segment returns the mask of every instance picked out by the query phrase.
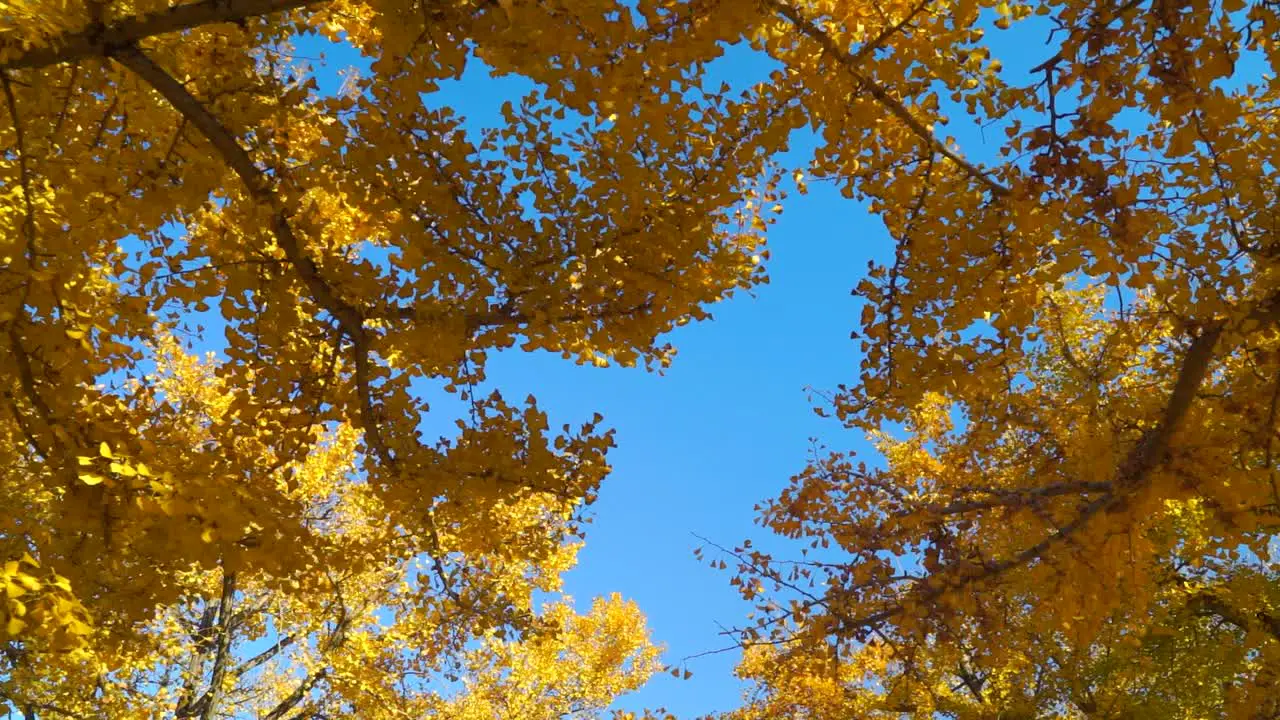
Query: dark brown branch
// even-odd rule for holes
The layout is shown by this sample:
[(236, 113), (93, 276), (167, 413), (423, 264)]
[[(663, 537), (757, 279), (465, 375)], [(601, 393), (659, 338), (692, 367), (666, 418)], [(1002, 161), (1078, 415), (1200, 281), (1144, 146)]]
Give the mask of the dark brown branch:
[(263, 720), (279, 720), (305, 699), (310, 690), (328, 674), (328, 668), (323, 668), (315, 672), (308, 674), (295, 688), (292, 692), (277, 704), (273, 709), (263, 716)]
[(1188, 602), (1188, 608), (1196, 613), (1214, 615), (1246, 632), (1259, 627), (1276, 639), (1280, 641), (1280, 618), (1267, 612), (1260, 610), (1250, 616), (1230, 605), (1223, 599), (1209, 592), (1203, 592), (1192, 596)]
[(980, 491), (995, 496), (985, 500), (962, 500), (939, 506), (926, 507), (924, 511), (944, 516), (1002, 507), (1024, 507), (1039, 504), (1043, 499), (1065, 495), (1104, 492), (1113, 490), (1113, 484), (1109, 482), (1072, 482), (1070, 483), (1058, 483), (1035, 488), (1003, 490), (986, 490)]
[[(938, 575), (918, 589), (915, 600), (929, 603), (955, 585), (955, 581), (964, 584), (992, 579), (1042, 558), (1050, 549), (1070, 538), (1101, 512), (1115, 512), (1126, 506), (1134, 491), (1144, 486), (1150, 473), (1165, 456), (1172, 438), (1183, 421), (1208, 373), (1218, 341), (1224, 332), (1225, 324), (1216, 320), (1202, 330), (1183, 355), (1175, 382), (1159, 423), (1144, 434), (1117, 468), (1112, 490), (1084, 505), (1074, 519), (1031, 546), (1002, 561), (963, 568), (961, 575), (951, 582)], [(905, 609), (902, 603), (898, 603), (861, 618), (841, 619), (841, 626), (850, 630), (862, 627), (872, 627), (899, 614)], [(1248, 317), (1256, 323), (1275, 322), (1280, 314), (1280, 295), (1260, 304)]]
[(1087, 504), (1072, 522), (1005, 561), (986, 566), (975, 579), (988, 579), (1030, 563), (1083, 527), (1093, 516), (1104, 510), (1112, 512), (1122, 509), (1127, 504), (1132, 492), (1144, 486), (1150, 473), (1166, 454), (1173, 436), (1181, 424), (1208, 372), (1223, 325), (1217, 322), (1194, 339), (1183, 356), (1175, 383), (1159, 423), (1142, 436), (1118, 467), (1114, 482), (1114, 492), (1109, 492)]
[[(531, 322), (533, 318), (529, 314), (516, 310), (508, 304), (492, 305), (487, 311), (468, 314), (466, 318), (467, 332), (472, 333), (488, 328), (520, 326)], [(567, 312), (556, 315), (549, 314), (548, 321), (552, 323), (591, 321), (635, 316), (652, 309), (652, 303), (646, 300), (633, 307), (617, 309), (590, 310)], [(383, 319), (409, 321), (425, 319), (419, 313), (418, 309), (412, 306), (388, 308), (384, 311), (370, 311), (365, 314), (366, 319)]]
[(1149, 473), (1167, 451), (1169, 443), (1184, 418), (1207, 374), (1218, 341), (1223, 331), (1222, 323), (1214, 323), (1193, 340), (1183, 357), (1176, 380), (1160, 422), (1145, 434), (1119, 467), (1116, 482), (1120, 489), (1136, 488), (1144, 484)]
[[(40, 68), (95, 57), (111, 56), (150, 37), (220, 23), (239, 22), (249, 18), (321, 4), (327, 0), (202, 0), (192, 3), (176, 5), (153, 13), (125, 18), (105, 27), (97, 24), (53, 38), (45, 45), (17, 52), (0, 62), (0, 70)], [(11, 49), (13, 41), (0, 44), (0, 53)]]
[(209, 602), (205, 607), (191, 634), (194, 644), (194, 650), (190, 668), (186, 671), (182, 689), (175, 711), (175, 717), (182, 718), (194, 715), (198, 682), (203, 676), (205, 662), (210, 649), (214, 647), (212, 635), (218, 607)]
[(265, 663), (295, 643), (297, 639), (295, 635), (288, 635), (281, 639), (253, 657), (249, 659), (231, 671), (232, 676), (240, 677)]
[(859, 63), (877, 50), (883, 47), (887, 41), (900, 32), (931, 4), (934, 0), (921, 0), (911, 11), (898, 22), (885, 28), (874, 38), (865, 44), (855, 53), (849, 59), (851, 63)]
[[(198, 661), (190, 676), (183, 694), (185, 699), (180, 702), (175, 712), (175, 718), (198, 717), (202, 720), (211, 720), (215, 715), (227, 669), (235, 626), (231, 612), (236, 586), (235, 573), (224, 573), (218, 604), (207, 606), (202, 616), (197, 636)], [(204, 659), (211, 650), (214, 654), (213, 666), (208, 686), (198, 699), (194, 699), (193, 687), (203, 673)]]
[(185, 119), (200, 130), (244, 184), (252, 198), (272, 210), (271, 229), (277, 243), (317, 304), (337, 321), (342, 333), (352, 340), (360, 402), (361, 425), (371, 446), (384, 464), (393, 459), (378, 430), (369, 380), (369, 351), (363, 316), (355, 307), (343, 300), (321, 275), (318, 265), (304, 250), (290, 224), (290, 212), (271, 181), (227, 128), (175, 78), (158, 66), (136, 47), (128, 47), (114, 53), (113, 57), (155, 88)]
[[(51, 433), (55, 425), (55, 420), (51, 409), (40, 394), (37, 385), (37, 381), (28, 354), (22, 344), (22, 338), (16, 327), (11, 326), (8, 333), (10, 342), (10, 349), (13, 355), (18, 372), (19, 381), (25, 397), (39, 416)], [(57, 435), (52, 433), (57, 443)]]
[(981, 704), (985, 704), (985, 697), (983, 691), (985, 680), (975, 675), (962, 664), (957, 669), (957, 674), (965, 688), (969, 691), (976, 701)]
[[(0, 69), (0, 84), (14, 131), (19, 170), (19, 180), (24, 201), (23, 232), (25, 236), (25, 256), (29, 266), (34, 266), (38, 255), (37, 232), (31, 185), (31, 178), (23, 128), (16, 101), (7, 73)], [(62, 445), (54, 431), (54, 419), (52, 411), (39, 393), (37, 382), (28, 354), (22, 343), (22, 337), (16, 324), (9, 324), (8, 331), (11, 351), (17, 366), (20, 385), (27, 401), (36, 412), (50, 433), (55, 446)], [(15, 403), (13, 409), (15, 415), (36, 452), (47, 462), (52, 461), (52, 453), (38, 442), (38, 437), (27, 424)], [(28, 283), (18, 301), (18, 317), (26, 317), (26, 294), (30, 288)]]
[(67, 84), (66, 95), (63, 102), (62, 107), (57, 116), (53, 127), (50, 133), (50, 137), (56, 137), (60, 132), (69, 112), (72, 98), (75, 96), (77, 88), (76, 84), (78, 80), (81, 66), (78, 60), (72, 67), (69, 79)]
[(399, 463), (382, 436), (378, 421), (372, 383), (372, 366), (368, 334), (364, 329), (365, 316), (359, 309), (342, 299), (322, 276), (318, 264), (306, 253), (291, 226), (289, 211), (270, 178), (258, 167), (233, 134), (196, 98), (179, 82), (134, 46), (115, 52), (113, 57), (151, 85), (189, 122), (200, 130), (245, 185), (253, 199), (272, 209), (271, 229), (277, 243), (317, 304), (336, 320), (341, 333), (351, 340), (359, 407), (360, 426), (373, 453), (384, 466), (396, 471)]
[(218, 612), (219, 618), (217, 643), (214, 662), (208, 688), (200, 704), (200, 720), (213, 720), (221, 694), (231, 647), (233, 634), (235, 630), (230, 620), (231, 607), (236, 587), (236, 577), (234, 573), (224, 571), (224, 574)]
[[(54, 713), (75, 720), (89, 720), (90, 716), (50, 703), (35, 703), (28, 706), (24, 709), (24, 713), (28, 712), (32, 709)], [(23, 716), (32, 719), (36, 718), (36, 715), (32, 714)]]
[(36, 232), (35, 215), (30, 184), (30, 173), (24, 138), (24, 130), (18, 112), (16, 100), (7, 74), (0, 68), (0, 86), (3, 90), (15, 135), (19, 169), (19, 181), (23, 191), (25, 215), (23, 224), (28, 258), (36, 252)]
[(158, 66), (135, 46), (117, 51), (112, 57), (149, 83), (183, 116), (201, 131), (245, 185), (252, 197), (273, 210), (272, 229), (278, 243), (317, 303), (337, 319), (345, 333), (357, 343), (364, 342), (363, 320), (356, 309), (341, 299), (321, 276), (317, 264), (303, 250), (289, 223), (289, 213), (266, 174), (256, 166), (248, 153), (226, 127), (176, 79)]

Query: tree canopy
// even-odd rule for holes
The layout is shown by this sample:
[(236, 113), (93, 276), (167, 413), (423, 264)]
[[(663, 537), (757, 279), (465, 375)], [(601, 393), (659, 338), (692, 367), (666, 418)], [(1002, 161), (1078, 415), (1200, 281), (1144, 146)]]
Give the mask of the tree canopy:
[[(873, 268), (856, 290), (866, 302), (858, 331), (863, 357), (860, 377), (830, 394), (819, 410), (876, 439), (883, 462), (865, 462), (837, 449), (823, 450), (760, 515), (764, 527), (810, 545), (805, 557), (781, 557), (746, 546), (736, 549), (737, 584), (762, 614), (744, 633), (749, 650), (741, 672), (760, 687), (741, 717), (1274, 717), (1280, 710), (1280, 633), (1274, 539), (1280, 515), (1275, 458), (1280, 372), (1280, 288), (1276, 274), (1280, 17), (1274, 2), (778, 3), (768, 51), (793, 71), (781, 76), (823, 137), (813, 172), (867, 201), (895, 241), (892, 262)], [(944, 131), (961, 121), (977, 122), (999, 145), (981, 164)], [(997, 53), (1006, 30), (1021, 44), (1005, 64)], [(1026, 51), (1030, 40), (1049, 42), (1042, 52)]]
[[(732, 717), (1271, 717), (1280, 712), (1280, 585), (1271, 560), (1280, 504), (1274, 458), (1280, 390), (1278, 247), (1280, 7), (1269, 0), (733, 0), (553, 1), (299, 0), (37, 1), (0, 7), (3, 268), (0, 559), (6, 560), (0, 693), (33, 716), (98, 706), (122, 717), (161, 697), (175, 715), (535, 717), (599, 711), (658, 667), (637, 609), (604, 599), (586, 614), (537, 602), (569, 565), (613, 440), (598, 417), (554, 430), (536, 402), (477, 392), (489, 353), (546, 350), (580, 363), (664, 366), (670, 329), (707, 316), (710, 304), (765, 281), (764, 233), (784, 198), (776, 157), (800, 127), (818, 136), (817, 151), (793, 182), (833, 182), (884, 223), (894, 255), (859, 283), (861, 372), (817, 409), (877, 440), (882, 462), (822, 448), (760, 516), (766, 529), (810, 546), (798, 557), (736, 547), (736, 585), (759, 612), (739, 635), (754, 692)], [(429, 99), (473, 63), (530, 80), (533, 91), (501, 108), (501, 126), (477, 132)], [(323, 92), (295, 44), (315, 36), (352, 46), (372, 62), (337, 92)], [(777, 69), (743, 93), (710, 84), (706, 68), (732, 44), (769, 57)], [(426, 384), (455, 393), (470, 406), (455, 435), (435, 441), (421, 432)], [(184, 338), (222, 337), (215, 360), (183, 351)], [(980, 155), (964, 140), (972, 125), (996, 148)]]
[[(538, 610), (537, 593), (555, 591), (607, 463), (612, 436), (597, 417), (553, 429), (536, 401), (474, 391), (494, 350), (551, 351), (581, 363), (663, 366), (671, 353), (659, 336), (675, 325), (705, 317), (707, 304), (764, 279), (759, 253), (777, 181), (764, 146), (780, 143), (767, 93), (732, 98), (703, 87), (697, 65), (719, 51), (690, 6), (586, 4), (204, 0), (181, 4), (144, 2), (7, 3), (0, 11), (0, 77), (6, 121), (0, 129), (3, 238), (3, 478), (0, 482), (0, 550), (5, 570), (3, 695), (13, 707), (59, 712), (68, 673), (87, 672), (92, 701), (108, 705), (114, 681), (134, 692), (169, 697), (176, 715), (210, 718), (237, 712), (238, 692), (272, 718), (300, 714), (312, 696), (336, 697), (313, 715), (373, 717), (345, 682), (373, 695), (437, 691), (423, 680), (398, 690), (353, 668), (365, 664), (390, 677), (410, 646), (425, 659), (399, 673), (436, 672), (451, 657), (481, 684), (459, 716), (482, 717), (501, 687), (534, 718), (538, 692), (590, 708), (653, 669), (642, 626), (629, 606), (607, 603), (583, 618)], [(469, 133), (455, 113), (422, 101), (477, 62), (532, 80), (535, 89), (502, 109), (502, 127)], [(373, 62), (338, 93), (324, 93), (294, 45), (315, 36), (349, 44)], [(292, 686), (238, 675), (228, 660), (242, 643), (281, 643), (291, 637), (303, 670)], [(424, 383), (457, 395), (469, 406), (452, 438), (422, 435)], [(199, 371), (175, 349), (192, 340), (222, 357)], [(555, 663), (598, 664), (601, 672), (568, 678)], [(385, 700), (378, 711), (395, 718), (414, 711)]]
[[(537, 609), (528, 602), (532, 591), (557, 591), (561, 572), (572, 566), (579, 544), (563, 543), (532, 559), (493, 549), (470, 549), (463, 564), (424, 555), (421, 538), (385, 522), (388, 508), (358, 470), (359, 433), (344, 423), (324, 433), (306, 455), (289, 463), (286, 496), (298, 506), (300, 523), (320, 549), (288, 574), (246, 566), (206, 568), (196, 565), (165, 576), (179, 600), (166, 602), (129, 633), (96, 634), (70, 653), (26, 652), (11, 656), (2, 698), (38, 717), (184, 718), (443, 717), (461, 720), (494, 717), (545, 720), (601, 710), (619, 693), (633, 689), (658, 668), (639, 609), (617, 597), (600, 599), (582, 616), (565, 600)], [(188, 355), (172, 337), (160, 337), (156, 372), (147, 379), (175, 410), (174, 441), (196, 446), (207, 442), (232, 409), (226, 382), (218, 376), (219, 363)], [(525, 498), (502, 530), (514, 536), (568, 532), (569, 518), (539, 519), (537, 498)], [(105, 613), (95, 607), (94, 618), (102, 623)]]

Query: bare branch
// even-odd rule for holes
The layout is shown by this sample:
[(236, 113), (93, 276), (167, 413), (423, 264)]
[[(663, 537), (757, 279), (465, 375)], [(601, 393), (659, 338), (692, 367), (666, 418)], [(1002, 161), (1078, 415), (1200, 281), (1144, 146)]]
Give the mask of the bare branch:
[(240, 677), (265, 663), (295, 643), (298, 638), (294, 635), (287, 635), (261, 652), (246, 661), (231, 671), (232, 676)]

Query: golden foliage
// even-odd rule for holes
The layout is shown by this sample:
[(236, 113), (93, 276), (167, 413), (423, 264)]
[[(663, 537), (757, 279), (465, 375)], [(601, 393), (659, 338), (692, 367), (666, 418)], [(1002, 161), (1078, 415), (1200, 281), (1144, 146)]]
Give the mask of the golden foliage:
[[(564, 711), (593, 711), (649, 674), (654, 661), (634, 607), (610, 600), (580, 618), (563, 608), (539, 612), (534, 593), (554, 591), (573, 558), (583, 509), (594, 499), (613, 440), (600, 417), (555, 429), (535, 401), (478, 392), (489, 354), (513, 348), (554, 352), (579, 363), (663, 366), (673, 352), (659, 337), (676, 325), (707, 317), (707, 305), (766, 279), (759, 256), (779, 193), (769, 151), (786, 141), (767, 121), (790, 109), (766, 87), (738, 97), (703, 88), (700, 69), (736, 29), (717, 30), (690, 7), (608, 0), (571, 3), (386, 0), (41, 0), (0, 6), (0, 354), (0, 554), (5, 574), (0, 694), (21, 711), (82, 711), (122, 718), (154, 712), (206, 718), (241, 711), (282, 718), (322, 702), (324, 717), (397, 717), (432, 711), (472, 717), (499, 700), (534, 718), (564, 702)], [(522, 74), (534, 88), (502, 106), (499, 127), (470, 130), (454, 112), (423, 101), (479, 60), (496, 74)], [(372, 62), (338, 93), (324, 93), (296, 47), (318, 36), (346, 44)], [(423, 386), (455, 394), (465, 408), (455, 433), (436, 440), (421, 433)], [(453, 664), (476, 683), (455, 702), (416, 676), (441, 677)], [(294, 640), (249, 674), (231, 666), (286, 638)], [(201, 361), (181, 349), (194, 337), (222, 359)]]
[[(0, 695), (15, 706), (43, 714), (121, 718), (224, 717), (476, 718), (499, 706), (503, 717), (552, 718), (571, 711), (583, 714), (602, 710), (618, 695), (635, 689), (656, 670), (656, 653), (637, 607), (618, 598), (597, 601), (585, 615), (576, 614), (567, 600), (540, 607), (535, 594), (557, 592), (561, 573), (573, 565), (578, 545), (564, 540), (575, 531), (569, 513), (551, 514), (552, 499), (531, 497), (504, 506), (500, 537), (529, 544), (530, 557), (496, 542), (463, 544), (465, 526), (439, 526), (429, 544), (412, 529), (387, 522), (388, 506), (359, 470), (360, 433), (344, 423), (324, 431), (306, 456), (287, 463), (275, 477), (278, 493), (295, 507), (301, 554), (267, 567), (229, 564), (225, 555), (214, 569), (191, 563), (187, 569), (153, 576), (177, 599), (154, 605), (131, 629), (113, 626), (126, 609), (105, 608), (93, 633), (71, 598), (33, 580), (34, 559), (6, 566), (11, 623), (45, 622), (42, 634), (11, 624), (9, 633), (24, 640), (9, 660)], [(162, 335), (155, 372), (145, 385), (159, 391), (175, 413), (174, 441), (198, 446), (212, 441), (211, 430), (229, 413), (231, 394), (218, 376), (223, 364), (198, 361)], [(136, 476), (110, 469), (103, 484), (141, 477), (162, 487), (148, 497), (164, 515), (172, 505), (193, 513), (197, 492), (168, 473), (157, 477), (137, 464)], [(211, 519), (203, 536), (187, 540), (193, 553), (217, 542), (225, 525)], [(129, 467), (119, 453), (110, 450), (115, 465)], [(152, 552), (140, 536), (129, 545)], [(69, 591), (65, 580), (53, 579), (56, 589)]]
[[(741, 717), (1273, 717), (1280, 709), (1280, 584), (1272, 540), (1280, 522), (1275, 459), (1280, 368), (1280, 288), (1276, 275), (1280, 123), (1280, 10), (1273, 2), (1129, 2), (921, 0), (765, 0), (772, 18), (762, 23), (755, 42), (787, 68), (776, 78), (823, 137), (808, 182), (830, 181), (869, 205), (896, 244), (892, 258), (860, 282), (862, 374), (819, 410), (872, 437), (885, 459), (880, 468), (824, 449), (762, 513), (763, 525), (806, 545), (805, 556), (787, 563), (750, 545), (737, 549), (737, 586), (761, 611), (743, 638), (753, 648), (740, 670), (758, 689)], [(996, 148), (978, 163), (947, 133), (971, 121)]]
[[(35, 707), (107, 656), (141, 674), (177, 628), (225, 625), (238, 603), (272, 602), (251, 642), (300, 628), (297, 663), (346, 713), (358, 697), (423, 712), (540, 717), (553, 683), (593, 709), (653, 666), (632, 609), (608, 602), (582, 620), (531, 603), (570, 563), (579, 514), (608, 470), (599, 419), (553, 434), (537, 404), (475, 394), (489, 353), (517, 346), (594, 364), (665, 364), (670, 352), (657, 338), (731, 292), (762, 281), (761, 239), (780, 194), (771, 158), (806, 123), (823, 137), (807, 181), (834, 182), (880, 217), (895, 243), (893, 258), (862, 281), (862, 375), (832, 397), (830, 411), (851, 429), (873, 435), (887, 462), (873, 469), (842, 453), (820, 454), (762, 514), (771, 531), (810, 543), (813, 556), (788, 564), (747, 546), (736, 552), (741, 593), (761, 606), (742, 673), (760, 684), (745, 716), (1164, 717), (1280, 713), (1280, 589), (1271, 559), (1280, 506), (1274, 462), (1280, 368), (1278, 249), (1280, 10), (1271, 0), (1084, 2), (1080, 0), (723, 0), (719, 2), (299, 0), (77, 1), (8, 5), (0, 16), (0, 78), (9, 123), (0, 128), (4, 421), (0, 554), (5, 557), (11, 688)], [(421, 102), (476, 58), (537, 88), (501, 108), (502, 127), (470, 134), (456, 115)], [(341, 93), (323, 96), (290, 51), (301, 32), (352, 44), (373, 63)], [(742, 39), (783, 66), (766, 84), (734, 97), (702, 87), (703, 66)], [(409, 647), (465, 670), (471, 691), (449, 700), (384, 684)], [(181, 675), (209, 690), (177, 690), (170, 700), (191, 713), (241, 692), (202, 639)], [(456, 437), (425, 443), (413, 383), (436, 382), (471, 405)], [(172, 337), (192, 313), (211, 313), (225, 333), (225, 361), (207, 366), (184, 356)], [(945, 133), (956, 117), (976, 122), (997, 151), (980, 163)], [(997, 58), (1000, 34), (1051, 41), (1043, 59)], [(374, 629), (378, 607), (398, 607), (392, 629)], [(289, 685), (243, 696), (287, 702)], [(565, 676), (563, 662), (594, 669)]]

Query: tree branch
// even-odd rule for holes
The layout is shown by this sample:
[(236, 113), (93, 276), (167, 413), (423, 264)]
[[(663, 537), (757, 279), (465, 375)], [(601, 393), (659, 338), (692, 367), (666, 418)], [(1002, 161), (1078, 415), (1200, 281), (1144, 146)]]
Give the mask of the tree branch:
[(17, 108), (17, 103), (7, 73), (0, 69), (0, 86), (3, 90), (8, 111), (11, 117), (15, 138), (19, 170), (19, 182), (23, 192), (25, 215), (23, 225), (29, 262), (34, 262), (34, 255), (36, 251), (36, 225), (27, 154), (25, 149), (24, 130)]
[(52, 39), (45, 45), (24, 50), (14, 41), (0, 42), (0, 59), (0, 70), (42, 68), (47, 66), (76, 61), (91, 57), (107, 57), (156, 35), (187, 30), (206, 25), (242, 21), (249, 18), (320, 4), (327, 0), (200, 0), (192, 3), (176, 5), (150, 14), (127, 17), (108, 26), (93, 24), (78, 31), (65, 33)]
[(1280, 641), (1280, 618), (1263, 610), (1258, 610), (1253, 614), (1253, 618), (1236, 608), (1231, 606), (1223, 599), (1209, 592), (1203, 592), (1195, 595), (1189, 599), (1187, 607), (1198, 614), (1210, 614), (1221, 618), (1227, 622), (1246, 632), (1260, 625), (1262, 629), (1276, 639)]
[(1071, 536), (1100, 511), (1112, 512), (1122, 509), (1131, 497), (1131, 492), (1145, 485), (1149, 474), (1168, 451), (1169, 443), (1183, 420), (1208, 372), (1218, 340), (1224, 329), (1222, 322), (1215, 322), (1194, 339), (1182, 357), (1177, 377), (1161, 418), (1157, 425), (1147, 431), (1118, 466), (1112, 491), (1087, 504), (1072, 522), (1007, 560), (987, 566), (979, 573), (976, 579), (987, 579), (1024, 565), (1040, 557), (1053, 546)]
[(318, 306), (336, 319), (343, 334), (352, 340), (360, 402), (360, 420), (370, 444), (383, 463), (390, 463), (392, 457), (378, 430), (373, 411), (374, 407), (369, 380), (369, 350), (363, 315), (357, 308), (343, 300), (321, 275), (318, 265), (304, 250), (290, 224), (288, 208), (271, 181), (227, 128), (179, 82), (133, 45), (113, 53), (112, 57), (150, 84), (189, 122), (200, 130), (244, 184), (252, 198), (272, 210), (271, 230), (277, 242)]
[(1058, 483), (1050, 485), (1025, 489), (995, 490), (980, 490), (981, 493), (993, 496), (990, 500), (959, 500), (943, 505), (927, 506), (923, 511), (944, 516), (997, 508), (1033, 506), (1048, 498), (1072, 494), (1081, 494), (1093, 492), (1110, 492), (1113, 488), (1112, 482), (1085, 482)]
[(175, 717), (198, 717), (202, 720), (211, 720), (215, 715), (230, 656), (234, 623), (231, 614), (231, 607), (236, 589), (236, 577), (234, 573), (224, 572), (218, 605), (207, 607), (201, 620), (199, 642), (201, 646), (201, 658), (212, 648), (214, 652), (214, 661), (208, 686), (198, 699), (192, 700), (194, 683), (199, 682), (204, 662), (202, 660), (189, 678), (184, 694), (188, 699), (180, 702), (175, 712)]
[(183, 85), (156, 64), (136, 47), (128, 47), (113, 53), (114, 58), (149, 83), (182, 115), (202, 132), (244, 184), (253, 198), (273, 209), (272, 230), (281, 248), (318, 304), (337, 319), (345, 333), (358, 343), (364, 340), (363, 321), (356, 309), (341, 299), (321, 276), (317, 264), (303, 250), (289, 223), (289, 214), (284, 202), (275, 191), (272, 183), (263, 171), (256, 166), (248, 153), (226, 127), (198, 100), (189, 93)]
[(1135, 488), (1144, 484), (1148, 474), (1168, 449), (1169, 442), (1184, 418), (1208, 372), (1218, 340), (1222, 334), (1224, 326), (1221, 322), (1215, 322), (1192, 341), (1183, 357), (1174, 386), (1159, 423), (1145, 434), (1119, 467), (1116, 480), (1117, 486), (1121, 489)]
[[(1011, 191), (986, 172), (961, 156), (936, 138), (931, 131), (882, 85), (861, 73), (858, 63), (877, 47), (874, 43), (853, 54), (848, 53), (837, 44), (829, 34), (795, 8), (779, 0), (764, 0), (765, 5), (771, 8), (797, 28), (801, 33), (820, 45), (823, 51), (848, 71), (858, 84), (893, 115), (903, 122), (915, 135), (929, 147), (949, 160), (969, 176), (983, 185), (996, 197), (1007, 196)], [(875, 42), (883, 42), (891, 33), (883, 33)], [(892, 28), (895, 32), (904, 25), (905, 21)]]
[(240, 677), (265, 663), (295, 643), (297, 639), (295, 635), (288, 635), (253, 657), (247, 660), (231, 671), (232, 676)]
[(323, 668), (315, 672), (308, 674), (295, 688), (292, 692), (278, 703), (273, 709), (263, 716), (262, 720), (280, 720), (292, 709), (304, 700), (309, 691), (328, 674), (328, 668)]
[[(955, 585), (992, 579), (1032, 562), (1077, 532), (1099, 513), (1120, 511), (1128, 502), (1134, 492), (1145, 484), (1150, 473), (1164, 456), (1174, 435), (1184, 419), (1208, 373), (1218, 341), (1227, 326), (1222, 320), (1208, 324), (1183, 353), (1175, 383), (1158, 424), (1147, 431), (1118, 466), (1112, 489), (1084, 505), (1072, 521), (1047, 535), (1038, 542), (999, 562), (961, 566), (955, 581), (949, 581), (937, 572), (918, 589), (914, 599), (928, 604)], [(849, 629), (871, 627), (902, 613), (906, 605), (899, 602), (859, 618), (840, 618), (842, 626)], [(1280, 314), (1280, 294), (1260, 304), (1247, 318), (1261, 323), (1274, 322)]]
[(230, 619), (231, 608), (236, 586), (236, 577), (234, 573), (224, 571), (223, 581), (218, 613), (219, 617), (217, 645), (209, 686), (200, 703), (200, 720), (213, 720), (221, 694), (231, 647), (234, 629)]
[(216, 618), (217, 607), (210, 603), (205, 606), (198, 623), (193, 629), (192, 636), (194, 647), (190, 668), (184, 673), (183, 688), (178, 700), (175, 711), (175, 717), (181, 718), (193, 715), (196, 701), (197, 685), (203, 676), (203, 670), (207, 654), (213, 645), (211, 636)]

